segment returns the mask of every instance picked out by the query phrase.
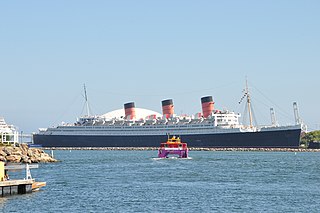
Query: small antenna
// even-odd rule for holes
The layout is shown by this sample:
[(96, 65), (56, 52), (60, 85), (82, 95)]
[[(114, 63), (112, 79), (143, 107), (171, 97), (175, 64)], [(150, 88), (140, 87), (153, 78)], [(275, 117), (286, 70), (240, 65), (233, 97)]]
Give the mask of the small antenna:
[(89, 104), (87, 95), (86, 86), (84, 83), (84, 90), (85, 100), (87, 111), (87, 115), (89, 118), (90, 115)]

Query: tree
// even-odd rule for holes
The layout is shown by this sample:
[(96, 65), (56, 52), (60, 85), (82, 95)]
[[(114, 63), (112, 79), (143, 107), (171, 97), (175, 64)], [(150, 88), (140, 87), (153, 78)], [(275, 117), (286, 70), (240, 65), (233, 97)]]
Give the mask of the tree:
[(307, 133), (306, 133), (302, 136), (301, 141), (302, 143), (307, 144), (310, 142), (312, 142), (319, 141), (320, 143), (320, 130), (316, 130), (318, 131), (314, 131)]

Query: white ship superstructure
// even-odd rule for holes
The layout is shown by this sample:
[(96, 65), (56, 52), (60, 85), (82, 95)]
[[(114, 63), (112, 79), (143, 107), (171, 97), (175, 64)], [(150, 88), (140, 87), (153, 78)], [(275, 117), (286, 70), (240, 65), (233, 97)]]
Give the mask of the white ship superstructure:
[(18, 143), (19, 135), (18, 131), (17, 131), (15, 126), (11, 125), (8, 125), (5, 121), (3, 117), (0, 117), (0, 144), (5, 145), (13, 145), (17, 143)]
[(92, 135), (90, 134), (99, 135), (160, 135), (165, 134), (181, 135), (198, 133), (196, 134), (204, 134), (234, 132), (253, 131), (252, 129), (246, 128), (239, 124), (239, 120), (240, 114), (226, 111), (224, 112), (218, 111), (220, 112), (213, 113), (207, 118), (199, 117), (195, 118), (194, 116), (190, 117), (186, 116), (161, 117), (150, 119), (129, 120), (121, 118), (115, 118), (109, 119), (102, 116), (82, 117), (78, 119), (77, 123), (73, 124), (63, 124), (56, 127), (44, 129), (40, 129), (40, 133), (45, 134), (55, 134), (60, 135), (75, 134)]

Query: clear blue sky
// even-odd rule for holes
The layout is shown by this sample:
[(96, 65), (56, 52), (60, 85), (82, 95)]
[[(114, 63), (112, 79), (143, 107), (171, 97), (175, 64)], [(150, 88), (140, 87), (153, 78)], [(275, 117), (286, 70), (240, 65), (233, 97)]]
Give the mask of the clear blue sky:
[(1, 98), (0, 113), (8, 122), (17, 126), (24, 132), (36, 132), (39, 127), (46, 127), (59, 124), (63, 121), (72, 122), (81, 114), (83, 106), (82, 86), (86, 82), (91, 108), (95, 114), (100, 114), (123, 107), (124, 102), (134, 101), (137, 107), (146, 108), (161, 112), (161, 100), (173, 97), (176, 114), (184, 113), (193, 114), (200, 111), (200, 97), (207, 95), (215, 96), (216, 108), (225, 108), (243, 113), (243, 108), (238, 103), (241, 97), (246, 75), (249, 79), (258, 124), (270, 124), (269, 108), (274, 107), (280, 124), (294, 123), (292, 105), (293, 101), (297, 101), (302, 119), (308, 124), (310, 129), (320, 129), (319, 95), (320, 73), (320, 1), (273, 0), (267, 1), (195, 1), (181, 0), (141, 1), (137, 0), (97, 1), (64, 0), (46, 1), (11, 1), (0, 1), (0, 46)]

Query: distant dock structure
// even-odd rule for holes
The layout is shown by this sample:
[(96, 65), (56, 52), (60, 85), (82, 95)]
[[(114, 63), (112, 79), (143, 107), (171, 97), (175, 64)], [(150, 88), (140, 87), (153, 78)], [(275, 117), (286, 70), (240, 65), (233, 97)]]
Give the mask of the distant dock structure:
[[(38, 168), (38, 164), (32, 165), (26, 164), (22, 164), (5, 166), (5, 162), (0, 162), (0, 196), (3, 197), (13, 195), (30, 193), (37, 190), (41, 187), (46, 185), (46, 183), (44, 182), (35, 182), (35, 179), (32, 179), (31, 175), (30, 168)], [(26, 177), (25, 179), (17, 180), (10, 180), (8, 173), (9, 170), (20, 170), (22, 169), (26, 169)]]

